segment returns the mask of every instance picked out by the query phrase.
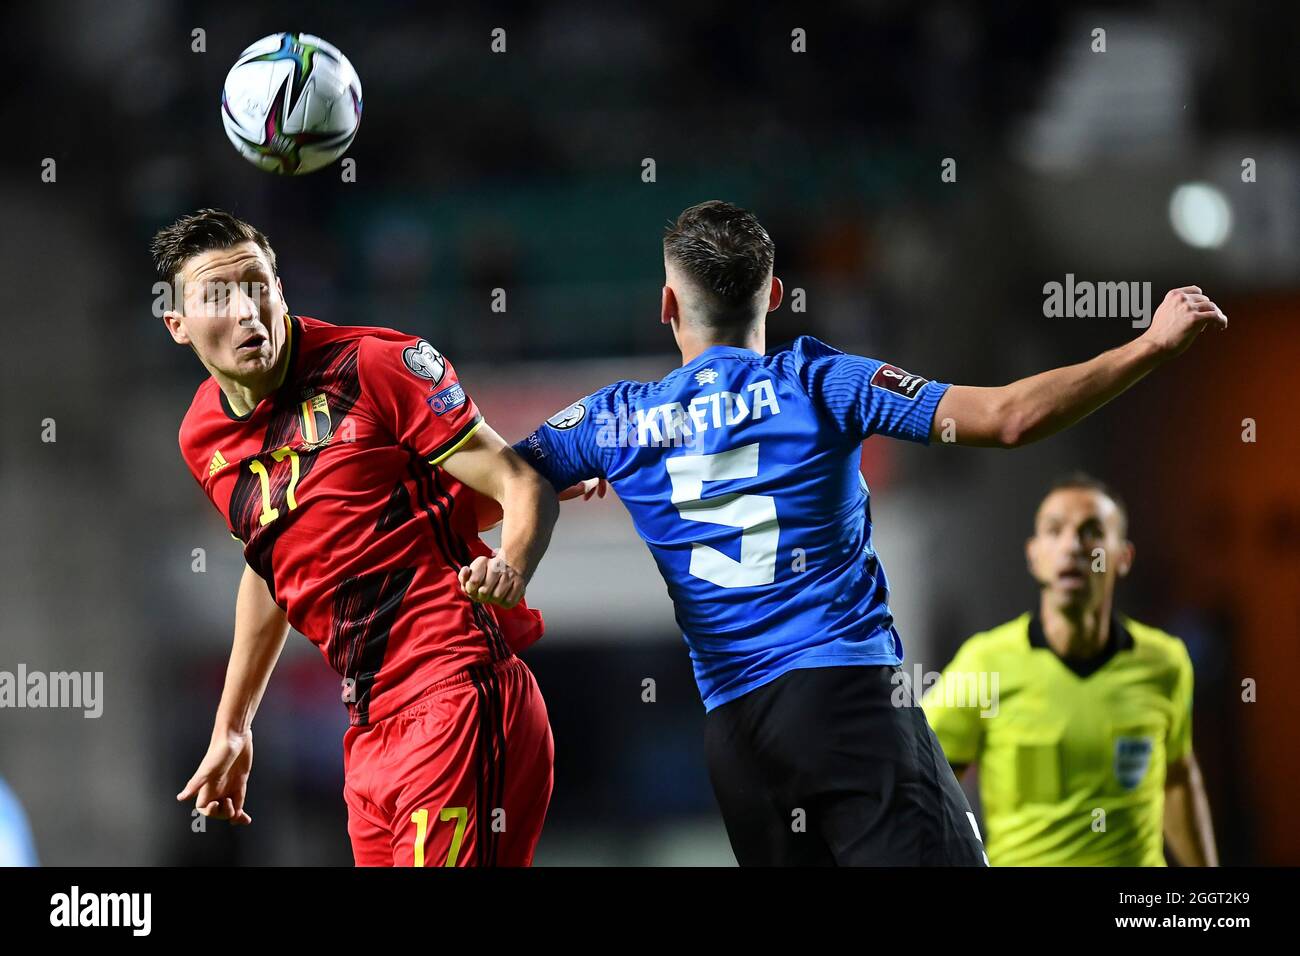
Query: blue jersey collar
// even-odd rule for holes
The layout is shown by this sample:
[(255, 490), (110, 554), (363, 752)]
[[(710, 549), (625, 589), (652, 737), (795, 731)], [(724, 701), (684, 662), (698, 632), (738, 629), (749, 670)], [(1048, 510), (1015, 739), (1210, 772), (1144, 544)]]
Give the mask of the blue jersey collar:
[(724, 345), (716, 345), (707, 349), (682, 368), (689, 368), (703, 362), (707, 362), (720, 357), (761, 358), (761, 354), (751, 349)]

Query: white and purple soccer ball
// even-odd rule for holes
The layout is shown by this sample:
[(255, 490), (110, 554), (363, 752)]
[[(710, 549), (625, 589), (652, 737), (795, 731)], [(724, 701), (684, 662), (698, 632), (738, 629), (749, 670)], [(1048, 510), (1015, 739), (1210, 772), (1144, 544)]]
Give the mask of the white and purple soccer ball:
[(362, 89), (357, 74), (345, 56), (336, 47), (318, 37), (302, 33), (278, 33), (267, 36), (245, 49), (227, 75), (222, 96), (222, 118), (226, 133), (241, 155), (264, 170), (289, 175), (307, 174), (330, 164), (346, 151), (356, 135), (362, 112)]

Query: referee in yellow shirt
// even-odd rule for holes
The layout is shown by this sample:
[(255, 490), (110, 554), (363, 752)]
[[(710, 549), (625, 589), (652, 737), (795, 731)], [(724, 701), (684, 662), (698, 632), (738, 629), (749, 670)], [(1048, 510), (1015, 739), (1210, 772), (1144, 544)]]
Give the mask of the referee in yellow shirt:
[(1215, 866), (1217, 859), (1209, 808), (1191, 743), (1192, 664), (1181, 640), (1114, 611), (1114, 588), (1135, 560), (1123, 503), (1104, 484), (1083, 474), (1057, 481), (1040, 504), (1026, 551), (1029, 570), (1041, 589), (1038, 610), (968, 639), (922, 700), (925, 712), (959, 778), (970, 764), (978, 764), (987, 853), (993, 866), (1164, 866), (1164, 842), (1181, 865)]

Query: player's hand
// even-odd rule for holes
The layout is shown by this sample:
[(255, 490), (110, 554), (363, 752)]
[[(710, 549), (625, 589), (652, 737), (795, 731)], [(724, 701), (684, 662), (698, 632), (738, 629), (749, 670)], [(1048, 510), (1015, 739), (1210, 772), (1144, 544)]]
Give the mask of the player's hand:
[(482, 556), (476, 557), (469, 566), (460, 568), (458, 578), (463, 591), (472, 599), (481, 603), (492, 604), (511, 609), (524, 597), (526, 582), (522, 575), (507, 563), (499, 551), (490, 557)]
[(1170, 356), (1178, 355), (1188, 347), (1201, 331), (1211, 327), (1222, 329), (1227, 327), (1227, 316), (1196, 286), (1187, 286), (1170, 291), (1157, 309), (1150, 327), (1144, 332), (1144, 337)]
[(231, 821), (232, 825), (249, 825), (252, 821), (244, 806), (247, 782), (251, 768), (253, 752), (252, 730), (242, 733), (215, 733), (200, 767), (176, 798), (181, 803), (195, 796), (195, 808), (204, 816)]
[(594, 478), (581, 481), (569, 487), (558, 493), (558, 500), (565, 501), (581, 496), (583, 501), (588, 501), (594, 496), (604, 498), (608, 489), (608, 484), (605, 478)]

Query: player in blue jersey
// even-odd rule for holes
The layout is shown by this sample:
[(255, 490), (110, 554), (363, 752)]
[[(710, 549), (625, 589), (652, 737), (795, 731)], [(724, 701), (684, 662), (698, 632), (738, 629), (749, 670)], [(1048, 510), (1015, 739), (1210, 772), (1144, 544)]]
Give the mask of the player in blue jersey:
[(687, 209), (667, 231), (661, 320), (672, 328), (684, 365), (656, 382), (617, 381), (563, 410), (514, 447), (559, 490), (606, 480), (614, 487), (661, 569), (691, 656), (704, 705), (710, 775), (738, 862), (749, 864), (981, 865), (986, 862), (973, 816), (930, 727), (899, 678), (903, 649), (887, 603), (888, 583), (872, 542), (868, 488), (860, 473), (860, 443), (873, 433), (927, 444), (934, 435), (965, 445), (1013, 447), (1050, 435), (1092, 412), (1184, 348), (1207, 326), (1226, 327), (1226, 317), (1196, 286), (1170, 291), (1141, 337), (1091, 360), (994, 388), (942, 385), (881, 361), (843, 353), (809, 336), (765, 356), (765, 315), (779, 306), (783, 286), (773, 274), (774, 243), (752, 213), (713, 200)]

